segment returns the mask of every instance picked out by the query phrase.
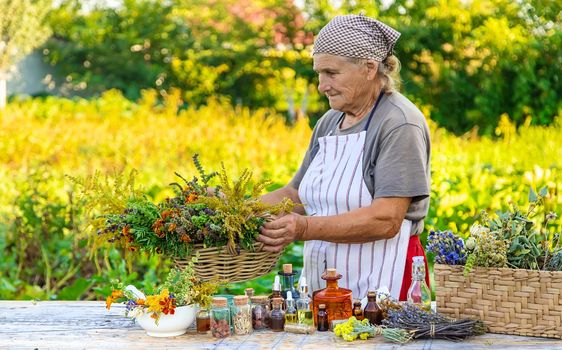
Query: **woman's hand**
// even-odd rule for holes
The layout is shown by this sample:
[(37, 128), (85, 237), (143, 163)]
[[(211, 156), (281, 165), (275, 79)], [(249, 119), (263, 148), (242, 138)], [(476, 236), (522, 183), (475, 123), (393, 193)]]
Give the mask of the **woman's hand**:
[(306, 217), (295, 213), (290, 213), (265, 224), (261, 229), (261, 234), (257, 237), (257, 241), (264, 243), (263, 251), (272, 252), (279, 252), (283, 250), (285, 246), (296, 240), (301, 240), (305, 233), (308, 227), (308, 223)]

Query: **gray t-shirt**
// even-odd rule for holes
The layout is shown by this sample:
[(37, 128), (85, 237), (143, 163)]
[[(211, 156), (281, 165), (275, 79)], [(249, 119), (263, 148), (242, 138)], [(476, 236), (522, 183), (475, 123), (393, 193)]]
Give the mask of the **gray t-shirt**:
[[(423, 220), (427, 214), (429, 207), (430, 183), (430, 142), (429, 129), (426, 121), (420, 110), (402, 94), (396, 92), (383, 96), (373, 116), (367, 131), (363, 159), (363, 177), (367, 187), (373, 198), (386, 197), (413, 197), (405, 218), (413, 222), (411, 235), (419, 235), (423, 230)], [(310, 144), (300, 168), (291, 181), (293, 187), (298, 188), (302, 179), (318, 150), (318, 138), (329, 134), (336, 135), (343, 135), (361, 132), (367, 123), (368, 117), (364, 117), (360, 122), (347, 129), (340, 129), (338, 123), (343, 112), (330, 109), (318, 122), (314, 129)]]

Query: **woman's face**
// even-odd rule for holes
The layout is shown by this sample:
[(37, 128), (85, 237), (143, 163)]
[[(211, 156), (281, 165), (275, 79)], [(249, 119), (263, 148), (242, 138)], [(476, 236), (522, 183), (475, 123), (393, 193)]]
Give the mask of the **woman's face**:
[(358, 64), (351, 62), (344, 57), (327, 54), (317, 54), (313, 56), (314, 64), (314, 70), (318, 73), (319, 79), (318, 90), (326, 95), (329, 100), (330, 108), (345, 112), (352, 112), (362, 107), (365, 103), (369, 103), (370, 95), (373, 89), (373, 80), (376, 74), (376, 67), (374, 68), (364, 64)]

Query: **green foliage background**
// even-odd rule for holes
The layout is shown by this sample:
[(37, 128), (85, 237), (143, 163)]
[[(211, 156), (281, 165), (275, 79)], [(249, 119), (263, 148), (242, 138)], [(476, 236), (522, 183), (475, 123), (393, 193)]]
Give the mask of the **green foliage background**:
[(312, 69), (311, 48), (313, 37), (334, 15), (363, 12), (393, 26), (403, 34), (394, 49), (403, 66), (402, 75), (405, 94), (418, 104), (426, 107), (425, 112), (440, 125), (458, 134), (477, 127), (481, 134), (493, 134), (500, 116), (505, 113), (520, 126), (530, 117), (531, 124), (548, 125), (562, 107), (560, 72), (562, 64), (562, 11), (555, 0), (473, 0), (469, 1), (411, 0), (396, 0), (390, 3), (369, 0), (337, 1), (305, 0), (300, 8), (290, 0), (173, 0), (164, 2), (152, 0), (126, 0), (120, 9), (100, 8), (84, 13), (78, 0), (65, 0), (61, 8), (51, 14), (50, 20), (55, 34), (46, 46), (45, 57), (66, 79), (65, 90), (86, 96), (97, 95), (109, 88), (118, 88), (130, 99), (138, 99), (142, 88), (156, 88), (162, 96), (173, 87), (181, 89), (186, 105), (201, 105), (210, 97), (224, 96), (237, 105), (273, 108), (291, 120), (308, 115), (313, 121), (324, 113), (328, 104), (316, 91), (317, 79)]
[[(84, 207), (64, 175), (85, 176), (99, 169), (104, 172), (138, 170), (140, 183), (155, 201), (172, 194), (166, 184), (174, 180), (174, 170), (186, 175), (195, 174), (190, 157), (199, 152), (208, 168), (218, 169), (221, 161), (235, 177), (245, 168), (253, 169), (256, 179), (273, 179), (271, 190), (286, 184), (297, 169), (310, 139), (310, 128), (329, 106), (317, 90), (310, 52), (313, 35), (336, 14), (364, 12), (391, 25), (403, 33), (395, 50), (402, 63), (403, 92), (422, 109), (431, 126), (433, 144), (431, 205), (422, 241), (429, 229), (450, 229), (464, 236), (480, 211), (505, 209), (511, 203), (525, 204), (529, 188), (549, 188), (545, 210), (561, 213), (562, 93), (560, 74), (562, 59), (562, 13), (554, 0), (393, 1), (389, 6), (370, 0), (337, 1), (305, 0), (300, 8), (290, 0), (125, 0), (122, 7), (84, 10), (79, 0), (66, 0), (48, 16), (53, 35), (41, 51), (64, 80), (58, 85), (61, 93), (74, 98), (51, 97), (29, 99), (14, 97), (0, 117), (0, 299), (96, 299), (109, 293), (109, 280), (115, 277), (151, 292), (169, 269), (171, 262), (161, 256), (143, 257), (129, 271), (120, 252), (112, 249), (96, 263), (87, 256), (82, 219)], [(250, 282), (231, 286), (226, 292), (240, 292), (249, 285), (264, 293), (274, 278), (270, 275)], [(292, 262), (298, 270), (302, 264), (302, 244), (292, 244), (279, 263)], [(560, 219), (551, 228), (560, 233)]]

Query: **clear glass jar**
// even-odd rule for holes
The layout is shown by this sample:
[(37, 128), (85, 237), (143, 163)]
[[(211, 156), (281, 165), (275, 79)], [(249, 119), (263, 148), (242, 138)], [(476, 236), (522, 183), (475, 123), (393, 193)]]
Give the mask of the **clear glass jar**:
[(265, 329), (269, 327), (270, 320), (269, 309), (269, 301), (267, 296), (256, 296), (251, 298), (252, 304), (252, 325), (254, 330), (258, 330)]
[(223, 297), (214, 297), (212, 303), (210, 323), (210, 328), (212, 336), (218, 338), (223, 338), (231, 335), (230, 310), (227, 304), (227, 299)]
[(312, 308), (312, 301), (308, 295), (308, 288), (305, 277), (301, 277), (301, 280), (299, 288), (299, 298), (297, 301), (297, 314), (298, 324), (303, 325), (312, 326), (314, 323), (314, 318)]
[(202, 308), (197, 312), (196, 317), (196, 325), (197, 333), (201, 334), (205, 334), (209, 332), (210, 330), (210, 313), (211, 313), (209, 308)]
[(413, 256), (412, 273), (412, 280), (411, 284), (407, 293), (407, 301), (414, 304), (423, 309), (427, 311), (431, 311), (431, 292), (425, 280), (425, 262), (423, 256)]
[(232, 321), (234, 328), (234, 333), (237, 335), (244, 335), (252, 333), (252, 319), (251, 308), (248, 302), (248, 298), (246, 295), (234, 296), (234, 305), (231, 313)]

